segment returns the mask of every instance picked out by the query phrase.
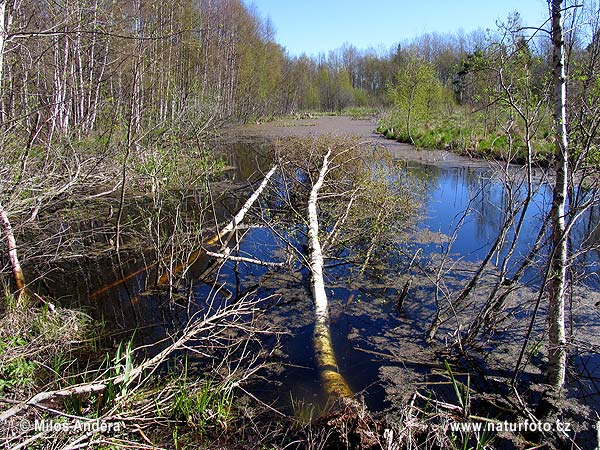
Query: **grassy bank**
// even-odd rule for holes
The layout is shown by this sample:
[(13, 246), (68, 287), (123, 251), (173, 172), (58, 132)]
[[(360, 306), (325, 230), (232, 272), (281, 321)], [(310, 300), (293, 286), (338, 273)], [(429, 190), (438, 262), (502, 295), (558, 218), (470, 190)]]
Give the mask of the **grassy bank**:
[[(481, 111), (471, 111), (464, 107), (455, 106), (442, 113), (437, 113), (426, 120), (419, 120), (412, 123), (409, 132), (405, 122), (392, 112), (388, 112), (380, 121), (377, 132), (388, 138), (400, 142), (413, 144), (419, 149), (445, 149), (465, 156), (506, 161), (521, 164), (527, 161), (527, 148), (524, 138), (523, 125), (516, 121), (505, 130), (500, 126), (503, 122), (501, 116), (491, 117), (486, 113)], [(544, 126), (539, 126), (532, 139), (533, 155), (533, 161), (539, 165), (546, 165), (551, 161), (553, 148), (552, 134), (548, 125)]]
[(284, 120), (291, 119), (314, 119), (326, 116), (347, 116), (357, 120), (367, 120), (375, 118), (381, 114), (382, 107), (351, 106), (335, 111), (311, 110), (302, 111), (291, 115), (278, 116), (274, 115), (262, 117), (256, 120), (256, 124), (271, 122), (280, 119)]

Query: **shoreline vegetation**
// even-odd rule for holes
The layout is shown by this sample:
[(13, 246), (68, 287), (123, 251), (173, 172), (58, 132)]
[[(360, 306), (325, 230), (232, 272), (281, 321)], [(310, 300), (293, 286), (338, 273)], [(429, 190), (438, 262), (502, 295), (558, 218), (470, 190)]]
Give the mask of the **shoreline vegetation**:
[[(486, 132), (481, 124), (483, 120), (475, 113), (467, 113), (456, 111), (450, 117), (432, 121), (415, 128), (409, 137), (407, 132), (399, 131), (397, 126), (389, 125), (390, 119), (383, 118), (375, 130), (387, 139), (413, 145), (418, 148), (425, 151), (429, 149), (441, 149), (449, 151), (461, 156), (486, 160), (494, 160), (512, 163), (518, 165), (526, 165), (528, 160), (526, 144), (514, 135), (502, 133)], [(552, 139), (548, 132), (545, 139), (536, 140), (531, 143), (537, 149), (534, 153), (532, 162), (535, 166), (547, 168), (552, 164)]]
[[(585, 329), (597, 306), (586, 303), (588, 273), (577, 265), (583, 255), (598, 252), (596, 217), (600, 202), (600, 28), (597, 12), (586, 2), (563, 30), (562, 2), (553, 0), (550, 20), (542, 31), (530, 34), (514, 13), (494, 31), (421, 36), (387, 51), (360, 50), (349, 44), (320, 57), (291, 57), (275, 39), (271, 23), (239, 0), (132, 2), (24, 0), (0, 2), (0, 288), (0, 449), (230, 448), (235, 449), (482, 449), (520, 447), (577, 448), (597, 436), (591, 426), (592, 409), (571, 394), (580, 375), (572, 360), (597, 353), (600, 346)], [(346, 134), (262, 136), (269, 144), (258, 151), (231, 156), (232, 126), (292, 124), (330, 114), (368, 122), (385, 138), (424, 149), (448, 150), (459, 155), (517, 164), (524, 168), (519, 179), (498, 168), (506, 206), (483, 260), (468, 264), (451, 252), (452, 244), (469, 211), (457, 218), (453, 236), (435, 235), (441, 250), (434, 260), (422, 264), (420, 250), (406, 244), (427, 188), (427, 180), (407, 174), (388, 151)], [(408, 302), (420, 292), (425, 321), (415, 331), (423, 346), (406, 348), (423, 356), (361, 349), (389, 363), (377, 376), (394, 378), (391, 408), (373, 412), (349, 382), (329, 326), (343, 314), (378, 315), (377, 305), (360, 303), (363, 285), (391, 303), (400, 328)], [(284, 370), (284, 336), (310, 329), (314, 348), (301, 364), (317, 366), (328, 398), (324, 405), (290, 397), (287, 410), (260, 397), (253, 388)], [(516, 256), (519, 237), (534, 206), (537, 190), (531, 174), (536, 165), (549, 171), (548, 211), (527, 254)], [(576, 249), (570, 234), (581, 220), (590, 220), (590, 236)], [(396, 368), (409, 366), (435, 377), (432, 387)], [(245, 246), (253, 232), (263, 236), (270, 246)], [(526, 278), (529, 266), (541, 269), (537, 285)], [(343, 303), (331, 305), (336, 292), (350, 293)], [(299, 306), (298, 328), (286, 327)], [(588, 374), (597, 396), (596, 374)], [(274, 312), (289, 307), (289, 317)]]

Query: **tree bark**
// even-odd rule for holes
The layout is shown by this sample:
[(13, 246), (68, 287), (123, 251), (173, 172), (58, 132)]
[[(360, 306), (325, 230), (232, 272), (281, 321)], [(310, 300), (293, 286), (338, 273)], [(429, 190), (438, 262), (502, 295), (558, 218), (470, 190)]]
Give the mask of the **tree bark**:
[(567, 246), (565, 216), (565, 207), (567, 192), (568, 154), (568, 147), (566, 117), (566, 87), (564, 41), (562, 21), (562, 0), (551, 0), (553, 57), (554, 111), (555, 133), (555, 183), (551, 213), (552, 227), (552, 238), (551, 271), (548, 320), (549, 324), (549, 353), (548, 382), (555, 390), (560, 390), (565, 383), (566, 362), (567, 358), (565, 332), (565, 292), (567, 257)]
[(311, 275), (311, 289), (315, 305), (315, 318), (314, 341), (317, 363), (320, 367), (320, 373), (325, 390), (330, 396), (339, 397), (352, 397), (352, 392), (343, 377), (339, 372), (336, 359), (331, 340), (329, 325), (328, 303), (323, 276), (323, 258), (321, 246), (318, 237), (318, 229), (317, 200), (319, 190), (323, 184), (325, 176), (328, 170), (328, 159), (331, 154), (330, 148), (323, 159), (323, 164), (320, 170), (318, 178), (311, 190), (308, 202), (308, 216), (309, 222), (308, 226), (309, 264)]
[(278, 165), (274, 165), (267, 174), (259, 186), (252, 195), (238, 212), (235, 217), (231, 220), (229, 224), (220, 231), (213, 242), (219, 240), (235, 229), (243, 220), (244, 216), (253, 204), (258, 198), (268, 183), (270, 179), (276, 170)]
[(6, 43), (8, 32), (6, 25), (6, 18), (5, 20), (6, 12), (6, 0), (0, 0), (0, 97), (2, 97), (3, 91), (3, 69), (4, 51)]
[(17, 290), (17, 303), (21, 306), (24, 302), (24, 298), (23, 294), (25, 289), (25, 280), (21, 266), (18, 257), (16, 241), (14, 235), (11, 224), (9, 220), (8, 215), (1, 203), (0, 206), (0, 219), (7, 242), (9, 259), (12, 269)]
[[(203, 243), (207, 245), (211, 245), (220, 242), (221, 244), (221, 251), (224, 251), (226, 244), (222, 239), (225, 237), (239, 226), (243, 220), (246, 214), (261, 194), (267, 185), (270, 179), (275, 172), (278, 166), (274, 165), (266, 175), (261, 183), (230, 222), (214, 236)], [(182, 271), (186, 265), (192, 265), (201, 255), (206, 253), (203, 248), (192, 253), (189, 257), (185, 265), (182, 263), (178, 264), (170, 273), (165, 273), (160, 276), (157, 284), (161, 285), (170, 282), (172, 276)]]

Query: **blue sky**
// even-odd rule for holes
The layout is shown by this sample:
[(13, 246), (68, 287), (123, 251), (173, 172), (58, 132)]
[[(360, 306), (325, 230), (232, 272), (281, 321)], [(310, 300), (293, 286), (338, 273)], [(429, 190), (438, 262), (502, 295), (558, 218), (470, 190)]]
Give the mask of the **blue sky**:
[(353, 44), (360, 49), (383, 47), (388, 48), (400, 41), (412, 38), (427, 32), (455, 32), (462, 28), (466, 33), (478, 29), (495, 28), (496, 19), (505, 20), (509, 12), (518, 11), (521, 15), (523, 23), (529, 26), (540, 25), (547, 17), (547, 0), (468, 0), (464, 1), (418, 0), (244, 0), (247, 5), (254, 5), (262, 17), (270, 17), (276, 31), (276, 40), (287, 49), (291, 55), (299, 55), (305, 53), (312, 55), (337, 48), (346, 42)]

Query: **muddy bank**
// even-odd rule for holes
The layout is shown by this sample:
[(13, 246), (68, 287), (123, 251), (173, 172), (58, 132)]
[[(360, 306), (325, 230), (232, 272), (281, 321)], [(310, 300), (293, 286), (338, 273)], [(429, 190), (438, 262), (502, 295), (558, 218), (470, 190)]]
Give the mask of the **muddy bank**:
[(462, 156), (443, 150), (430, 149), (426, 150), (419, 150), (412, 145), (387, 139), (375, 132), (377, 125), (376, 119), (355, 119), (345, 116), (323, 116), (318, 118), (308, 119), (282, 118), (267, 123), (247, 125), (233, 129), (228, 135), (228, 140), (239, 142), (259, 138), (265, 138), (284, 139), (290, 137), (314, 137), (328, 135), (343, 137), (356, 137), (360, 139), (386, 148), (394, 158), (445, 167), (488, 167), (489, 163), (485, 161)]

